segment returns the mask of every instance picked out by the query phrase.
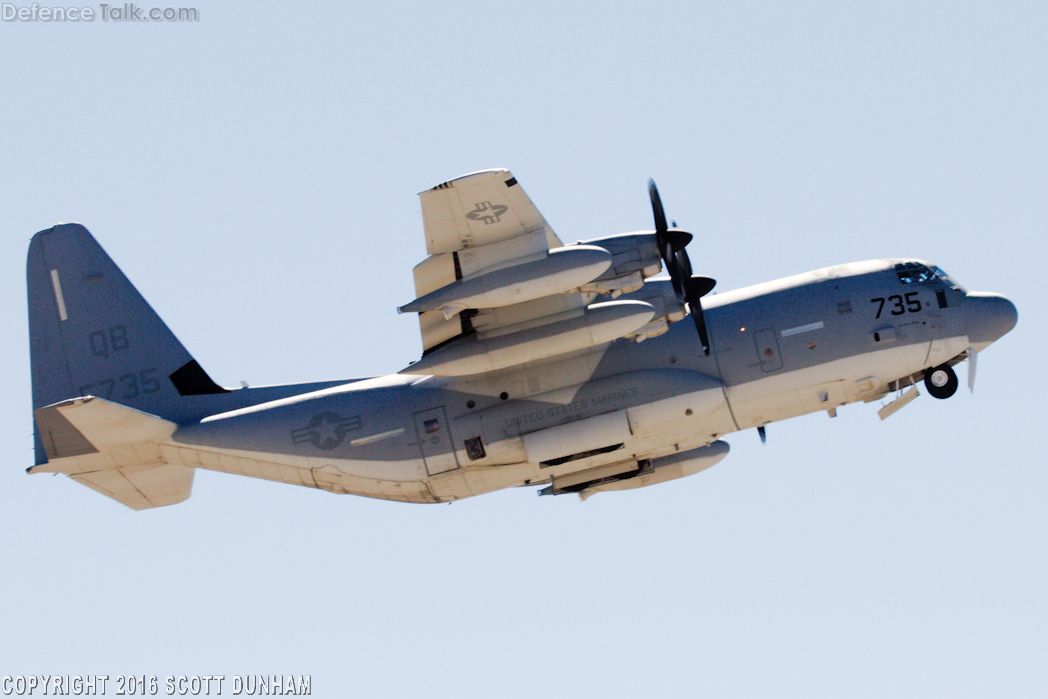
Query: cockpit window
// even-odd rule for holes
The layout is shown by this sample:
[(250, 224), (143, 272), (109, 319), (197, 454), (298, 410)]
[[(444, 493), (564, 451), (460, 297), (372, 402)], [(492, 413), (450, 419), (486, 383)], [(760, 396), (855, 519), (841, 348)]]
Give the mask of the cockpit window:
[(964, 288), (955, 281), (940, 268), (935, 266), (929, 267), (916, 261), (896, 264), (894, 268), (901, 283), (906, 284), (922, 284), (938, 280), (955, 289), (965, 292)]
[(895, 269), (900, 281), (904, 284), (917, 284), (929, 282), (936, 278), (936, 274), (933, 270), (922, 264), (915, 262), (907, 262), (895, 264)]
[(936, 279), (942, 279), (947, 285), (964, 293), (968, 293), (966, 289), (947, 274), (940, 268), (934, 265), (932, 268)]

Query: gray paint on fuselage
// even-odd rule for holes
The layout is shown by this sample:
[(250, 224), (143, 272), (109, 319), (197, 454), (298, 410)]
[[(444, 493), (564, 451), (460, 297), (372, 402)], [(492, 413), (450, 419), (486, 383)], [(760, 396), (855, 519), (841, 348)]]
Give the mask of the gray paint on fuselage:
[[(383, 385), (373, 388), (356, 389), (352, 384), (341, 389), (321, 391), (314, 396), (299, 396), (208, 420), (180, 428), (171, 438), (175, 442), (183, 445), (307, 456), (321, 456), (332, 459), (400, 461), (422, 458), (414, 429), (405, 429), (404, 433), (390, 439), (353, 446), (353, 440), (411, 427), (413, 413), (441, 406), (446, 397), (443, 391), (413, 390), (410, 384), (398, 385)], [(309, 431), (316, 418), (327, 414), (336, 415), (345, 421), (346, 428), (332, 432), (338, 442), (334, 447), (323, 448), (311, 439), (303, 439), (303, 433)]]
[[(894, 259), (833, 267), (703, 299), (712, 346), (710, 357), (703, 355), (691, 320), (674, 323), (666, 334), (639, 344), (628, 339), (613, 342), (577, 395), (566, 403), (544, 401), (541, 396), (503, 399), (462, 391), (461, 380), (406, 377), (373, 387), (367, 381), (271, 404), (181, 428), (172, 439), (186, 445), (356, 461), (418, 461), (422, 455), (413, 415), (444, 406), (452, 443), (462, 458), (463, 440), (480, 435), (487, 444), (557, 425), (695, 390), (684, 377), (701, 374), (730, 388), (790, 372), (801, 371), (886, 348), (874, 341), (872, 332), (892, 324), (899, 332), (891, 347), (930, 342), (943, 333), (960, 333), (959, 305), (964, 295), (947, 287), (950, 308), (939, 309), (935, 294), (943, 282), (903, 285), (893, 270)], [(347, 421), (353, 429), (339, 435), (335, 446), (321, 449), (315, 440), (302, 438), (312, 421), (327, 412)], [(916, 291), (922, 310), (893, 316), (883, 308), (879, 320), (870, 299)], [(768, 372), (758, 355), (755, 332), (774, 328), (782, 367)], [(396, 437), (354, 446), (352, 440), (402, 430)], [(823, 326), (782, 336), (782, 331), (819, 324)], [(502, 373), (509, 393), (516, 372)], [(664, 377), (675, 374), (679, 377), (675, 388)], [(551, 363), (547, 371), (557, 373), (557, 363)]]
[[(962, 335), (960, 308), (964, 294), (937, 281), (921, 284), (902, 284), (892, 268), (896, 260), (886, 260), (877, 268), (857, 275), (847, 275), (811, 281), (803, 286), (790, 286), (765, 293), (719, 300), (714, 297), (706, 315), (722, 381), (730, 387), (767, 377), (756, 351), (753, 333), (768, 328), (775, 328), (783, 365), (781, 372), (797, 371), (895, 346), (925, 343), (944, 337)], [(921, 305), (920, 311), (905, 311), (894, 317), (886, 306), (877, 319), (878, 304), (871, 303), (871, 299), (902, 295), (913, 292)], [(878, 343), (873, 336), (874, 331), (888, 326), (896, 328), (897, 338), (892, 342)], [(936, 298), (937, 289), (944, 289), (949, 299), (949, 309), (939, 309)], [(822, 327), (783, 336), (783, 331), (821, 323)], [(872, 263), (861, 263), (861, 267), (869, 267)]]

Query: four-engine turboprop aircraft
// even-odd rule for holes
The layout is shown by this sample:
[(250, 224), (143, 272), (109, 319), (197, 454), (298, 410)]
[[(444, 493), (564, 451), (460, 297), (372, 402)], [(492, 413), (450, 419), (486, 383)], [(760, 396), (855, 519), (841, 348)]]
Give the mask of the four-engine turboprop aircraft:
[[(422, 358), (393, 376), (232, 390), (216, 386), (82, 225), (57, 225), (34, 236), (27, 260), (36, 460), (29, 473), (59, 472), (136, 510), (178, 503), (189, 497), (195, 469), (202, 468), (371, 497), (418, 503), (447, 502), (513, 486), (544, 485), (539, 494), (592, 493), (648, 486), (699, 472), (727, 456), (726, 434), (792, 417), (902, 393), (879, 412), (883, 419), (916, 397), (919, 380), (937, 398), (948, 398), (958, 388), (953, 366), (968, 358), (970, 387), (974, 385), (976, 355), (1015, 326), (1017, 309), (1001, 295), (969, 292), (938, 268), (920, 260), (892, 259), (845, 264), (712, 296), (713, 279), (693, 275), (685, 247), (692, 235), (668, 225), (654, 182), (650, 187), (656, 229), (563, 245), (509, 171), (491, 170), (463, 176), (420, 194), (428, 258), (414, 268), (416, 299), (398, 309), (420, 317)], [(669, 280), (651, 280), (665, 266)]]

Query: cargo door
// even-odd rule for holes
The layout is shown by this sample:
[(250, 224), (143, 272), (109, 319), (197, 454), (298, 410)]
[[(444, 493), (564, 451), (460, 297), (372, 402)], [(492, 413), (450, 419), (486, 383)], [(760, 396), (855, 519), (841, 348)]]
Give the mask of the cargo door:
[(774, 328), (760, 330), (755, 332), (755, 339), (757, 355), (763, 372), (771, 372), (782, 368), (783, 364), (776, 332)]
[(444, 408), (442, 406), (437, 408), (415, 413), (415, 424), (420, 446), (427, 471), (430, 476), (454, 470), (459, 467), (455, 453)]

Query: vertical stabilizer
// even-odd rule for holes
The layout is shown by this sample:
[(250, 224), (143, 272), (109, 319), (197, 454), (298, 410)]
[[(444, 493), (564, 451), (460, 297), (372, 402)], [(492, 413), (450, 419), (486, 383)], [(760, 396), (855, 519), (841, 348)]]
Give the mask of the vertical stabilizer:
[[(83, 225), (66, 223), (38, 233), (31, 240), (27, 269), (33, 410), (69, 399), (91, 395), (176, 422), (183, 411), (184, 396), (226, 392), (211, 380)], [(36, 464), (46, 463), (47, 455), (36, 427)]]

